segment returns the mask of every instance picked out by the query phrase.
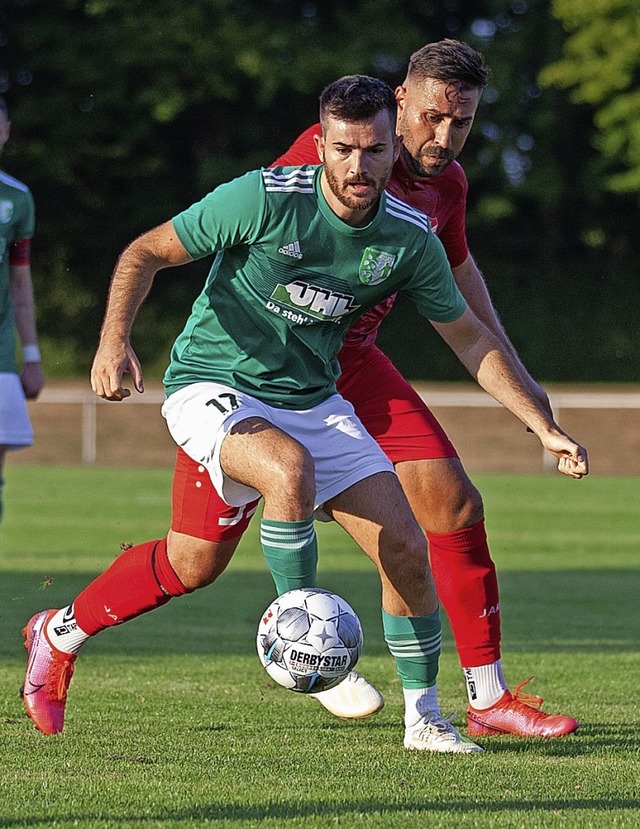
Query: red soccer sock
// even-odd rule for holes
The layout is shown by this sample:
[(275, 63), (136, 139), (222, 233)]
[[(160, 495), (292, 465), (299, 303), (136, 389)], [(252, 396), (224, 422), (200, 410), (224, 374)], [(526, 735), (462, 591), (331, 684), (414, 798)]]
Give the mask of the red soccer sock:
[(189, 592), (181, 582), (169, 562), (166, 539), (145, 542), (130, 548), (119, 555), (111, 565), (79, 594), (73, 603), (76, 622), (86, 634), (93, 635), (106, 628), (129, 620), (165, 604), (172, 598)]
[(500, 619), (499, 592), (495, 566), (490, 555), (483, 519), (470, 527), (448, 533), (427, 533), (431, 564), (438, 595), (448, 616), (462, 668), (489, 664), (500, 659)]

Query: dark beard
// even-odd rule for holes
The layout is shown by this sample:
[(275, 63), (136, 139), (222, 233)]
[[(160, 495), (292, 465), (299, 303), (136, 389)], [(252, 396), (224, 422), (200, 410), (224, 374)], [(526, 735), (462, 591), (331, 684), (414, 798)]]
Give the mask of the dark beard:
[[(363, 178), (353, 178), (346, 181), (342, 187), (330, 168), (325, 165), (324, 171), (327, 183), (333, 194), (340, 202), (343, 205), (351, 210), (364, 211), (369, 210), (377, 201), (380, 195), (380, 190), (374, 181)], [(356, 184), (359, 183), (366, 184), (375, 187), (375, 194), (368, 200), (357, 199), (350, 197), (346, 191), (346, 187), (350, 184)]]
[(455, 158), (454, 154), (449, 150), (432, 151), (425, 156), (428, 158), (434, 158), (446, 163), (441, 168), (436, 171), (432, 171), (422, 165), (421, 159), (416, 159), (407, 149), (404, 144), (401, 151), (404, 163), (408, 170), (413, 174), (422, 178), (434, 178), (440, 176)]

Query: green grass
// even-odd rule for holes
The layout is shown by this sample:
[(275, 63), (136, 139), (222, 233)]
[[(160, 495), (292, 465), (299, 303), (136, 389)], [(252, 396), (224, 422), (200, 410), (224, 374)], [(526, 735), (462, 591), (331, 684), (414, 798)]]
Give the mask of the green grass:
[[(320, 583), (343, 594), (360, 614), (365, 631), (365, 650), (359, 668), (383, 690), (388, 704), (378, 717), (357, 724), (336, 721), (316, 703), (273, 686), (253, 650), (257, 617), (273, 596), (271, 582), (261, 558), (254, 525), (228, 570), (216, 584), (97, 637), (83, 650), (71, 688), (65, 732), (50, 739), (36, 733), (24, 715), (17, 691), (25, 667), (20, 628), (36, 609), (65, 604), (116, 556), (120, 543), (162, 536), (168, 522), (169, 471), (16, 467), (6, 469), (6, 510), (0, 543), (0, 827), (157, 827), (212, 826), (229, 828), (318, 829), (328, 827), (514, 827), (636, 827), (640, 825), (640, 706), (638, 702), (640, 607), (640, 481), (630, 478), (569, 481), (556, 476), (475, 476), (485, 498), (492, 549), (500, 574), (503, 626), (503, 664), (511, 685), (535, 673), (532, 691), (547, 697), (546, 710), (568, 712), (582, 721), (578, 734), (558, 741), (526, 741), (505, 737), (484, 740), (485, 754), (466, 757), (424, 756), (402, 750), (401, 689), (382, 638), (377, 577), (370, 563), (334, 525), (320, 525)], [(443, 709), (464, 712), (465, 692), (450, 637), (446, 634), (439, 683)]]

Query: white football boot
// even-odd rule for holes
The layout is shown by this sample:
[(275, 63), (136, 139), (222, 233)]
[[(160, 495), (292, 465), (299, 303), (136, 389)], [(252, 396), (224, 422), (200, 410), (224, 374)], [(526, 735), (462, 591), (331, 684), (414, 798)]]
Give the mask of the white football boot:
[(355, 671), (351, 671), (343, 681), (331, 689), (308, 695), (321, 703), (329, 711), (336, 716), (343, 719), (360, 719), (372, 716), (382, 710), (384, 706), (384, 698), (378, 690), (362, 676)]
[(444, 753), (462, 753), (467, 754), (484, 752), (481, 747), (460, 734), (451, 722), (455, 714), (445, 718), (435, 712), (426, 712), (417, 723), (405, 729), (404, 745), (406, 749)]

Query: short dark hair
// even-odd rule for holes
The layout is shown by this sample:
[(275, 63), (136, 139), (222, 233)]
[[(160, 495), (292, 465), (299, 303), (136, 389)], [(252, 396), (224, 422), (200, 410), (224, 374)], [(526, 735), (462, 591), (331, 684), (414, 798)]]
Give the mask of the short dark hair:
[(446, 39), (427, 44), (411, 55), (406, 79), (426, 80), (428, 77), (449, 85), (455, 93), (463, 89), (484, 89), (490, 79), (490, 71), (482, 54), (478, 52), (466, 43), (452, 39)]
[(4, 115), (7, 120), (9, 120), (9, 114), (8, 107), (5, 100), (1, 95), (0, 98), (0, 112)]
[(387, 110), (390, 116), (391, 126), (395, 129), (397, 106), (394, 93), (390, 86), (378, 79), (364, 75), (349, 75), (341, 78), (326, 87), (320, 95), (320, 119), (324, 131), (327, 117), (331, 117), (351, 123), (370, 120), (383, 110)]

